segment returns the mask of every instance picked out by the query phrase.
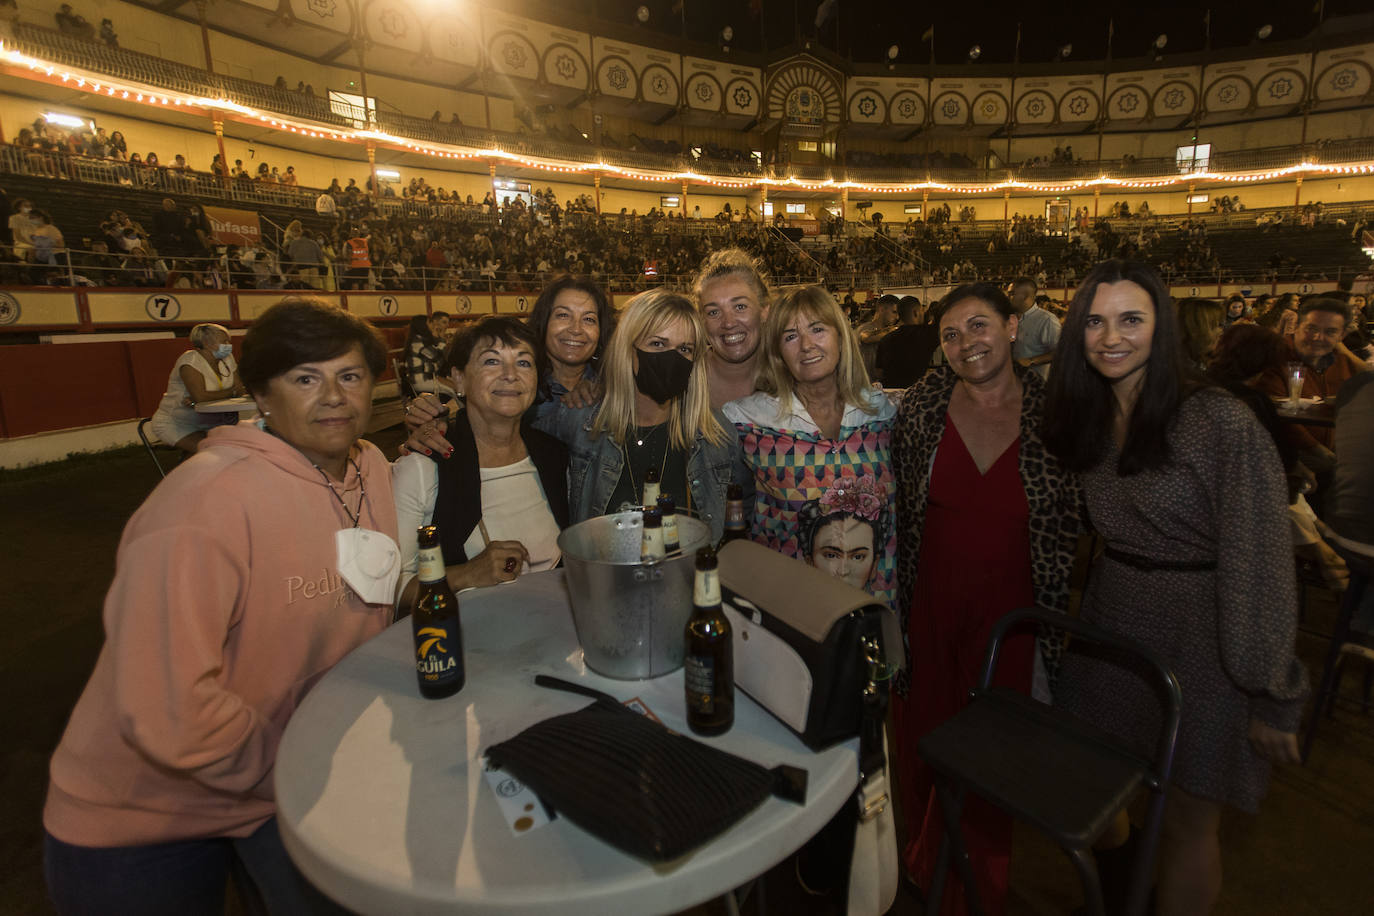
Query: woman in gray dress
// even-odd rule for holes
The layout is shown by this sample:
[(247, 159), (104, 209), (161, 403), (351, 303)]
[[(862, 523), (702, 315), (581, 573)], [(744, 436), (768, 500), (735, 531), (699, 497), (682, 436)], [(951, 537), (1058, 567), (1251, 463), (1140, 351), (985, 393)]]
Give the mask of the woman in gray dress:
[[(1043, 441), (1064, 466), (1079, 473), (1087, 510), (1107, 545), (1083, 598), (1083, 618), (1154, 648), (1173, 669), (1183, 690), (1182, 718), (1160, 854), (1158, 912), (1164, 916), (1208, 913), (1219, 892), (1221, 880), (1218, 826), (1223, 803), (1253, 813), (1266, 789), (1270, 763), (1297, 762), (1296, 728), (1306, 690), (1306, 675), (1294, 655), (1296, 627), (1295, 576), (1287, 526), (1285, 480), (1273, 442), (1244, 404), (1222, 390), (1188, 380), (1176, 318), (1165, 286), (1150, 266), (1115, 259), (1096, 266), (1078, 289), (1067, 316), (1050, 380)], [(1159, 725), (1158, 703), (1143, 682), (1123, 669), (1070, 654), (1064, 661), (1055, 701), (1148, 750)], [(1103, 845), (1125, 843), (1127, 828), (1124, 818)]]

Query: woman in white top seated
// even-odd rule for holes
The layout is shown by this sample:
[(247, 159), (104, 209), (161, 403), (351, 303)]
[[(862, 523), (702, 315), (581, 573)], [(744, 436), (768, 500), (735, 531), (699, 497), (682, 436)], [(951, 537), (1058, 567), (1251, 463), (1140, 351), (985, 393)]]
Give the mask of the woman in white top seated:
[(198, 413), (195, 408), (197, 403), (243, 395), (245, 390), (239, 379), (228, 330), (218, 324), (199, 324), (192, 328), (189, 338), (193, 348), (180, 356), (172, 368), (167, 389), (152, 419), (151, 427), (159, 440), (193, 454), (210, 429), (216, 426), (234, 424), (239, 418), (237, 413)]
[(492, 316), (465, 330), (451, 343), (440, 365), (441, 376), (450, 380), (466, 405), (449, 424), (447, 436), (453, 447), (446, 453), (409, 454), (392, 465), (403, 563), (400, 605), (407, 608), (416, 590), (417, 526), (438, 525), (450, 585), (456, 590), (508, 581), (525, 572), (552, 568), (560, 558), (556, 542), (560, 530), (568, 525), (567, 449), (560, 441), (522, 422), (538, 388), (537, 357), (538, 343), (532, 330), (516, 318)]

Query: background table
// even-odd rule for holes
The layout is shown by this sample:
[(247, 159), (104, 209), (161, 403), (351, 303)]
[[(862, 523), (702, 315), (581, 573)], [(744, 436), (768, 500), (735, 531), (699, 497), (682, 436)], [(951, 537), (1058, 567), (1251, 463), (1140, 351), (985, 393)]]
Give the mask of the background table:
[(771, 798), (715, 841), (669, 864), (656, 866), (626, 854), (586, 833), (564, 817), (518, 836), (508, 826), (481, 769), (481, 752), (538, 721), (586, 706), (587, 698), (534, 686), (535, 674), (548, 673), (608, 692), (622, 700), (638, 697), (669, 727), (686, 733), (681, 671), (646, 682), (606, 679), (585, 668), (572, 620), (561, 570), (521, 577), (516, 583), (461, 594), (468, 683), (454, 698), (430, 701), (418, 696), (410, 621), (401, 621), (345, 658), (309, 693), (288, 724), (274, 770), (279, 825), (286, 847), (303, 872), (326, 893), (359, 913), (556, 913), (563, 916), (674, 912), (720, 895), (777, 864), (817, 832), (852, 794), (858, 778), (854, 741), (813, 754), (791, 732), (742, 694), (738, 694), (735, 725), (728, 734), (706, 741), (765, 765), (792, 764), (809, 770), (806, 806)]
[(254, 399), (248, 396), (241, 396), (210, 401), (197, 402), (193, 409), (198, 412), (207, 413), (224, 413), (250, 411), (257, 411), (257, 405)]

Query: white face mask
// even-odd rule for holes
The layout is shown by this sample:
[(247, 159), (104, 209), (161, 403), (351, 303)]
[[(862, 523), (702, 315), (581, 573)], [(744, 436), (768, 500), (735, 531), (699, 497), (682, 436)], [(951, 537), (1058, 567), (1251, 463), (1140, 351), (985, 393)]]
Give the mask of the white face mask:
[(362, 528), (349, 528), (336, 531), (336, 564), (339, 574), (358, 596), (367, 604), (389, 604), (395, 601), (395, 591), (400, 573), (400, 552), (396, 542), (384, 533)]
[(224, 343), (217, 346), (213, 352), (215, 357), (219, 359), (226, 359), (232, 355), (232, 345), (229, 343)]

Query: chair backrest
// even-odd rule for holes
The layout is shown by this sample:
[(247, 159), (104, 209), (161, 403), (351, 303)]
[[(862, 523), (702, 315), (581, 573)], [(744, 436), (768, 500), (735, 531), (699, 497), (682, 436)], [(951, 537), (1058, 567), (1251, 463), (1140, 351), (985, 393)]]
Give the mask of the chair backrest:
[(406, 400), (411, 400), (419, 396), (419, 395), (402, 360), (398, 358), (392, 358), (393, 369), (398, 383), (398, 389), (402, 397)]
[(1171, 669), (1154, 651), (1139, 643), (1073, 617), (1040, 608), (1021, 608), (1004, 616), (994, 626), (988, 643), (978, 687), (972, 691), (974, 697), (990, 687), (1001, 645), (1010, 629), (1025, 623), (1034, 623), (1064, 630), (1078, 640), (1104, 648), (1124, 660), (1137, 659), (1155, 680), (1162, 699), (1163, 723), (1156, 742), (1156, 752), (1150, 762), (1149, 773), (1151, 788), (1158, 789), (1167, 785), (1170, 778), (1181, 713), (1181, 689)]

